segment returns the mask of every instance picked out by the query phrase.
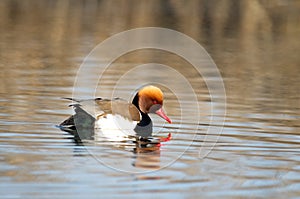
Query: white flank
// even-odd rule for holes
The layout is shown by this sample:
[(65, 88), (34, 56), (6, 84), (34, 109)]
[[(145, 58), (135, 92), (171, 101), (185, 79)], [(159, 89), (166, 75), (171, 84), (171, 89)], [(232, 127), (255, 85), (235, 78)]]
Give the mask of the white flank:
[(127, 136), (135, 136), (136, 132), (135, 134), (134, 128), (136, 127), (137, 122), (135, 121), (131, 121), (119, 115), (106, 114), (106, 115), (99, 117), (95, 124), (95, 138), (99, 137), (97, 136), (104, 137), (109, 140), (112, 141), (118, 141), (127, 140), (125, 139), (129, 137)]

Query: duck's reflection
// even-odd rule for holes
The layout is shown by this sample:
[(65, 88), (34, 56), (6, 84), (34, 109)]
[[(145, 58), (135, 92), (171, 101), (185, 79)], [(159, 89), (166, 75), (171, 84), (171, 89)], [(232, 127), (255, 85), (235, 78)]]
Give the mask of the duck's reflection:
[[(161, 143), (171, 140), (171, 134), (169, 134), (168, 137), (151, 137), (147, 138), (137, 137), (132, 136), (125, 140), (120, 142), (112, 142), (107, 140), (107, 142), (111, 142), (112, 146), (132, 152), (134, 155), (132, 156), (133, 158), (132, 166), (139, 168), (150, 170), (156, 169), (160, 169), (160, 151)], [(73, 135), (72, 139), (76, 146), (84, 146), (87, 142), (90, 143), (91, 141), (97, 143), (97, 139), (95, 137), (95, 132), (94, 128), (85, 128), (80, 131), (69, 129), (70, 130), (62, 129), (62, 130), (69, 133), (69, 134)]]
[(159, 143), (148, 143), (143, 141), (143, 143), (136, 143), (136, 147), (134, 148), (133, 153), (135, 154), (134, 159), (132, 165), (135, 167), (146, 169), (159, 169), (160, 167), (160, 148), (161, 144)]

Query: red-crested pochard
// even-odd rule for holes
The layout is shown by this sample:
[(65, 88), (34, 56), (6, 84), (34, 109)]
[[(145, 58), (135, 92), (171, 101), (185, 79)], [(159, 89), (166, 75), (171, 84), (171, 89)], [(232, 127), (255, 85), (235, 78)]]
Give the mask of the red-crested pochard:
[(162, 91), (158, 87), (149, 85), (142, 88), (137, 92), (131, 103), (119, 98), (115, 98), (111, 100), (99, 98), (88, 100), (78, 100), (70, 98), (65, 98), (73, 101), (74, 103), (70, 105), (74, 108), (75, 114), (70, 117), (60, 124), (60, 126), (63, 130), (70, 129), (80, 131), (84, 130), (86, 128), (94, 128), (98, 133), (98, 131), (105, 137), (114, 139), (118, 137), (121, 138), (129, 136), (133, 136), (148, 137), (152, 135), (152, 121), (148, 114), (150, 113), (154, 113), (165, 119), (168, 123), (172, 123), (168, 116), (164, 112), (162, 107), (164, 97)]

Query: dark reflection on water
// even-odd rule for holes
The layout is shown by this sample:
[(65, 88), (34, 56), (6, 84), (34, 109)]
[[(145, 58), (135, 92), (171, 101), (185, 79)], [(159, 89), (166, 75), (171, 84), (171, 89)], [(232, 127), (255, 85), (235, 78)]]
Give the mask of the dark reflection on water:
[[(300, 101), (299, 83), (300, 79), (300, 59), (298, 54), (300, 50), (299, 1), (277, 0), (248, 0), (238, 1), (232, 0), (166, 1), (93, 1), (1, 0), (0, 5), (0, 64), (1, 68), (0, 101), (0, 165), (1, 195), (7, 198), (34, 198), (61, 196), (68, 198), (87, 196), (94, 197), (109, 197), (113, 196), (132, 197), (182, 197), (189, 198), (226, 197), (230, 198), (253, 197), (278, 197), (291, 198), (299, 195), (300, 181), (299, 137)], [(169, 132), (173, 133), (173, 139), (154, 150), (146, 154), (133, 144), (117, 143), (118, 147), (107, 141), (101, 141), (83, 146), (75, 143), (72, 135), (61, 131), (55, 127), (71, 113), (62, 97), (70, 97), (77, 70), (86, 55), (99, 43), (110, 36), (121, 31), (144, 26), (159, 26), (178, 30), (190, 36), (204, 46), (217, 64), (224, 79), (227, 97), (227, 114), (223, 132), (210, 155), (202, 160), (198, 158), (199, 149), (203, 144), (210, 117), (206, 111), (211, 99), (204, 81), (195, 75), (195, 71), (189, 69), (185, 61), (170, 53), (145, 50), (130, 53), (116, 60), (101, 83), (104, 93), (112, 88), (118, 77), (132, 65), (153, 62), (165, 64), (181, 70), (195, 88), (201, 107), (201, 124), (196, 124), (193, 119), (194, 107), (189, 96), (184, 96), (191, 116), (188, 122), (180, 124), (180, 109), (176, 97), (166, 89), (166, 109), (174, 124), (165, 126), (158, 118), (154, 118), (155, 129), (160, 131), (159, 136), (166, 136)], [(161, 168), (154, 172), (139, 174), (130, 174), (116, 171), (102, 164), (99, 160), (126, 170), (134, 170), (140, 168), (151, 170)], [(188, 150), (175, 162), (169, 166), (162, 168), (188, 146)], [(190, 138), (198, 126), (200, 129), (193, 143)], [(135, 88), (124, 85), (124, 93), (132, 92)], [(90, 88), (82, 88), (83, 95)], [(91, 156), (91, 152), (97, 155), (98, 160)], [(209, 137), (219, 136), (212, 133)], [(207, 147), (211, 144), (208, 138)]]

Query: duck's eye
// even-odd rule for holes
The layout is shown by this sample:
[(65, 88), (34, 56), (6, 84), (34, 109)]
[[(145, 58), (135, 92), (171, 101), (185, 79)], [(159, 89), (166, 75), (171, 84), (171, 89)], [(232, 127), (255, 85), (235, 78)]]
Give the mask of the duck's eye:
[(156, 100), (152, 100), (153, 104), (157, 104), (157, 101)]
[(150, 113), (154, 113), (162, 107), (160, 104), (155, 104), (151, 106), (149, 111)]

